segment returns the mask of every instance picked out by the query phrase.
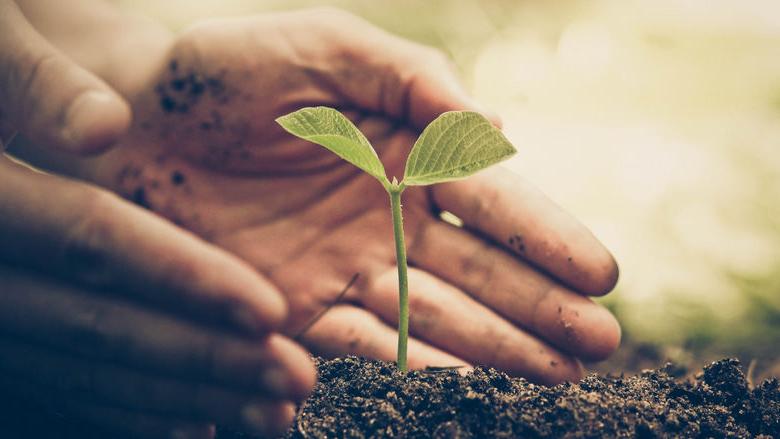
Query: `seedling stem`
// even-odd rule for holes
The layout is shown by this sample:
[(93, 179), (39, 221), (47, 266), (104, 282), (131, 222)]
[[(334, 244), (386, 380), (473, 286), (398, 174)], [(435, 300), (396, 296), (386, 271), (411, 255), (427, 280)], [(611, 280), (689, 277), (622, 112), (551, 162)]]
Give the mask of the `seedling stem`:
[(405, 187), (394, 179), (388, 190), (390, 197), (395, 245), (399, 285), (399, 310), (398, 331), (399, 333), (397, 355), (397, 364), (400, 371), (407, 371), (407, 348), (409, 315), (407, 262), (403, 226), (401, 195)]

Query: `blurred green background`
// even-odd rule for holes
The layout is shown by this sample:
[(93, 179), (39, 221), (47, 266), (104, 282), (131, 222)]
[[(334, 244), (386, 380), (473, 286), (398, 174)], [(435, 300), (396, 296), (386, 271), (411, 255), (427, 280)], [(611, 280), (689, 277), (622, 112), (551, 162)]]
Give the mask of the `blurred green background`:
[(122, 5), (156, 17), (177, 30), (200, 18), (268, 12), (328, 4), (346, 9), (396, 34), (443, 49), (455, 60), (469, 88), (479, 100), (503, 116), (507, 135), (521, 151), (507, 166), (531, 180), (589, 226), (614, 252), (622, 267), (618, 290), (603, 301), (616, 312), (624, 327), (628, 355), (651, 348), (659, 357), (703, 357), (726, 354), (763, 359), (780, 357), (780, 136), (780, 4), (775, 0), (732, 1), (700, 0), (532, 1), (310, 1), (122, 0)]

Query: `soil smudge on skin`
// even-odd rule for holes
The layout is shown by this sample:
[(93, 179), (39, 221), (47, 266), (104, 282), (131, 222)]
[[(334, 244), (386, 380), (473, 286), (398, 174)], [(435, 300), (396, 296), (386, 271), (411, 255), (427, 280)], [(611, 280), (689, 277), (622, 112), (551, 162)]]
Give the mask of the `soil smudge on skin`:
[(160, 108), (167, 113), (178, 113), (185, 114), (189, 112), (190, 108), (198, 103), (203, 96), (208, 95), (217, 103), (222, 104), (229, 102), (231, 95), (228, 91), (223, 79), (226, 72), (222, 71), (215, 75), (208, 75), (195, 71), (186, 71), (180, 67), (177, 60), (171, 60), (169, 67), (168, 77), (156, 86), (155, 91), (158, 95)]
[(516, 234), (508, 238), (508, 243), (510, 247), (520, 254), (524, 254), (526, 250), (525, 244), (522, 235)]
[(174, 171), (171, 175), (171, 183), (176, 186), (179, 186), (183, 184), (186, 180), (186, 178), (184, 174), (183, 174), (179, 171)]
[(141, 207), (151, 210), (151, 206), (149, 202), (147, 196), (145, 187), (137, 187), (133, 192), (131, 199), (132, 202)]

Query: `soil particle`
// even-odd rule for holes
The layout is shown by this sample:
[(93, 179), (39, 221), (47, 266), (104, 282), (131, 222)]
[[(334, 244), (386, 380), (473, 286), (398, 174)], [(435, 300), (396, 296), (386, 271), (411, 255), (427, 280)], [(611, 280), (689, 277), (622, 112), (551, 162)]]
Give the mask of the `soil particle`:
[(509, 246), (517, 252), (521, 254), (525, 253), (526, 249), (525, 244), (523, 238), (520, 234), (516, 234), (509, 237), (508, 242)]
[(179, 171), (174, 171), (171, 175), (171, 183), (176, 186), (178, 186), (182, 184), (186, 181), (186, 178), (184, 174), (183, 174)]
[(135, 204), (139, 206), (148, 209), (152, 209), (147, 198), (146, 191), (144, 187), (139, 187), (134, 190), (131, 199)]
[[(318, 360), (319, 381), (313, 393), (300, 410), (286, 438), (366, 438), (370, 437), (447, 438), (484, 438), (547, 437), (588, 438), (609, 437), (654, 438), (679, 437), (780, 437), (780, 387), (776, 379), (768, 380), (751, 391), (737, 360), (726, 359), (710, 364), (693, 380), (676, 379), (671, 365), (630, 377), (589, 375), (577, 384), (566, 383), (552, 387), (535, 385), (522, 378), (512, 378), (494, 369), (478, 368), (463, 377), (453, 370), (417, 371), (402, 374), (390, 363), (348, 357), (329, 361)], [(218, 439), (250, 438), (243, 434), (221, 430)]]

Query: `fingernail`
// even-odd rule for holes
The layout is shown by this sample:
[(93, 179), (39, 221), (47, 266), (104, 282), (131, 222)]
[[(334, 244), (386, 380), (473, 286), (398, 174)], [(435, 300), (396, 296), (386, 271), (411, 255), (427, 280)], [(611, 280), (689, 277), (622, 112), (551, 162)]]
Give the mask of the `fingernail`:
[(250, 404), (243, 407), (241, 411), (241, 417), (244, 424), (255, 432), (262, 433), (267, 429), (267, 419), (265, 411), (263, 407), (255, 404)]
[(270, 392), (273, 396), (282, 397), (287, 397), (290, 391), (288, 383), (288, 375), (284, 370), (272, 368), (262, 372), (260, 380), (260, 386), (264, 389)]
[[(76, 98), (70, 105), (67, 110), (65, 118), (65, 125), (63, 131), (63, 136), (73, 149), (80, 150), (86, 148), (91, 149), (97, 145), (91, 145), (97, 140), (93, 138), (95, 134), (93, 129), (98, 119), (116, 111), (117, 107), (125, 105), (111, 94), (103, 91), (92, 90), (83, 93)], [(101, 142), (104, 139), (96, 139)]]

